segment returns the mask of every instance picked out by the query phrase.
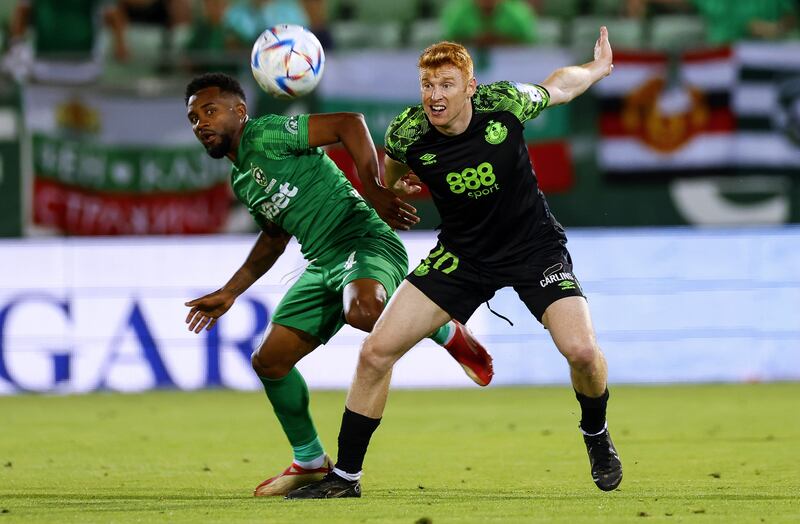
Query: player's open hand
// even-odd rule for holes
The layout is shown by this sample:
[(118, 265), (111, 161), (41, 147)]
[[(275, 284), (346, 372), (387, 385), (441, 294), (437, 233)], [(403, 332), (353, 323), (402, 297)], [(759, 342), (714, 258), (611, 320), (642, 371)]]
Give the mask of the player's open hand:
[(378, 187), (366, 193), (366, 197), (372, 205), (380, 217), (393, 229), (408, 230), (420, 220), (416, 213), (416, 208), (401, 199), (390, 190), (384, 187)]
[(185, 303), (186, 306), (191, 308), (186, 318), (186, 323), (189, 324), (188, 329), (196, 333), (200, 333), (203, 329), (210, 330), (216, 323), (218, 318), (222, 316), (233, 304), (236, 298), (233, 293), (221, 289), (204, 296)]
[(594, 61), (600, 68), (604, 77), (610, 74), (613, 68), (613, 55), (608, 36), (608, 31), (606, 26), (601, 26), (599, 38), (597, 40), (594, 47)]
[(413, 173), (409, 172), (398, 180), (390, 189), (398, 196), (402, 197), (414, 195), (420, 193), (422, 189), (422, 184), (419, 178)]

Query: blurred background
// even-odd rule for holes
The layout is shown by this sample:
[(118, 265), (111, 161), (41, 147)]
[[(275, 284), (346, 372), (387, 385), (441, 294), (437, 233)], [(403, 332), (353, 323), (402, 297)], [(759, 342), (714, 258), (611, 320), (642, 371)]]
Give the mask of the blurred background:
[[(615, 55), (615, 72), (571, 104), (551, 109), (527, 125), (528, 148), (541, 186), (559, 220), (569, 229), (571, 250), (609, 360), (612, 381), (636, 382), (800, 380), (800, 149), (800, 2), (792, 0), (185, 0), (0, 0), (0, 237), (0, 337), (0, 392), (35, 391), (141, 390), (153, 387), (258, 386), (247, 366), (249, 352), (291, 279), (283, 277), (305, 264), (295, 246), (213, 331), (199, 337), (183, 332), (183, 301), (221, 286), (246, 256), (256, 227), (227, 188), (228, 162), (210, 160), (193, 136), (185, 116), (183, 88), (193, 74), (219, 70), (236, 75), (245, 84), (251, 114), (353, 111), (364, 113), (379, 151), (387, 124), (403, 108), (419, 101), (415, 61), (424, 47), (442, 39), (456, 40), (471, 48), (479, 83), (504, 79), (538, 83), (557, 67), (589, 61), (600, 25), (607, 25)], [(325, 46), (327, 60), (321, 85), (311, 96), (287, 103), (258, 92), (249, 72), (249, 48), (263, 29), (282, 22), (309, 26)], [(567, 370), (543, 331), (512, 294), (502, 291), (492, 305), (515, 321), (512, 327), (481, 309), (470, 323), (495, 353), (498, 384), (565, 382)], [(346, 387), (362, 334), (346, 329), (331, 344), (334, 350), (309, 357), (304, 371), (312, 387)], [(465, 386), (458, 368), (429, 348), (409, 354), (395, 376), (395, 384), (411, 386)], [(404, 236), (413, 264), (433, 246), (438, 216), (425, 192), (413, 201), (423, 219), (416, 231)], [(340, 147), (327, 152), (358, 186), (351, 161)]]

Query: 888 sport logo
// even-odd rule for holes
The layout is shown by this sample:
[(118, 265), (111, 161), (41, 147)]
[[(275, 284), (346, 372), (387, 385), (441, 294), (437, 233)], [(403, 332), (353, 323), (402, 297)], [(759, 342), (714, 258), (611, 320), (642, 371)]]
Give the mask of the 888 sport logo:
[(464, 169), (460, 172), (452, 172), (447, 174), (445, 179), (452, 193), (457, 194), (461, 194), (465, 193), (468, 197), (476, 199), (487, 195), (499, 190), (499, 185), (496, 181), (496, 176), (493, 170), (492, 164), (488, 162), (484, 162), (473, 168), (469, 167)]

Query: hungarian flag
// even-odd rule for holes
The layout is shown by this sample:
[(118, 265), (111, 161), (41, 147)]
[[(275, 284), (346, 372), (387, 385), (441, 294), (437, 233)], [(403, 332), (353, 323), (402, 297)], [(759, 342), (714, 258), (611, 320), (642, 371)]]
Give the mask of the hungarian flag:
[(25, 92), (26, 123), (32, 135), (32, 151), (34, 176), (32, 205), (34, 224), (69, 235), (134, 235), (212, 233), (220, 231), (227, 221), (231, 198), (227, 183), (230, 164), (226, 161), (216, 161), (208, 157), (191, 133), (182, 102), (174, 97), (132, 97), (89, 88), (30, 86)]

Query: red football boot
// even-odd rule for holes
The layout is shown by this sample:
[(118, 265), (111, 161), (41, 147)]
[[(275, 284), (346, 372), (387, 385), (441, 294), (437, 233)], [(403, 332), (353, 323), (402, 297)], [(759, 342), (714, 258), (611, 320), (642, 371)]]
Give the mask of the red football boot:
[(468, 376), (476, 383), (481, 386), (485, 386), (489, 384), (493, 376), (492, 358), (480, 342), (475, 337), (467, 327), (459, 322), (454, 320), (456, 327), (456, 332), (451, 341), (443, 346), (449, 353), (462, 367)]

